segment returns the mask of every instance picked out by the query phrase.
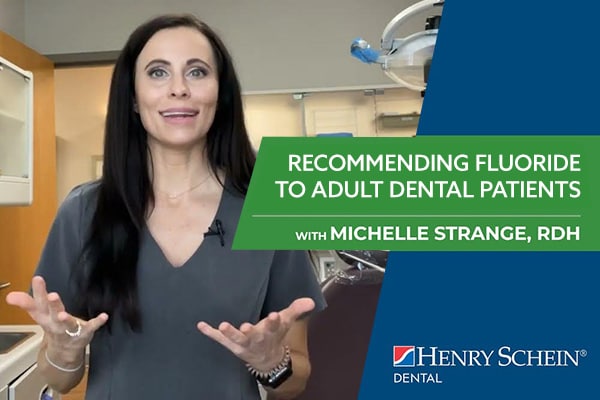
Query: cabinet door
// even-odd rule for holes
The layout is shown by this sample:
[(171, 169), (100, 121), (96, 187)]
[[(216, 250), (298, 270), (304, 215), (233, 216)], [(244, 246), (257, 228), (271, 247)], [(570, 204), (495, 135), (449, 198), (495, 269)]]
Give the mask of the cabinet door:
[(2, 387), (4, 388), (0, 388), (0, 400), (8, 400), (8, 387), (6, 386)]
[(27, 370), (16, 380), (8, 386), (8, 400), (39, 400), (43, 392), (47, 386), (38, 370), (37, 364), (35, 364)]
[(24, 70), (0, 57), (0, 204), (15, 205), (31, 205), (32, 186), (33, 148), (33, 73)]

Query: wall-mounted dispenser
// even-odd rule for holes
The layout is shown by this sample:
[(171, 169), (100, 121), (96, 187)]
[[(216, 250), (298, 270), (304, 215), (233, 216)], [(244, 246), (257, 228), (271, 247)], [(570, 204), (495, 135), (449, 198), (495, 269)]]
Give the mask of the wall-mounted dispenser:
[(409, 114), (393, 113), (382, 113), (377, 116), (379, 129), (385, 130), (386, 129), (405, 128), (414, 127), (418, 126), (420, 117), (420, 113), (414, 112)]

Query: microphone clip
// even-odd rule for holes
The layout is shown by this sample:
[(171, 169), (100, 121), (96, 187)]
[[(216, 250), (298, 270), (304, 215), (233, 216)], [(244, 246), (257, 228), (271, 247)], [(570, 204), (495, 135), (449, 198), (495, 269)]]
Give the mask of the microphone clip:
[(213, 230), (213, 228), (209, 226), (208, 231), (204, 233), (204, 237), (218, 235), (220, 239), (221, 246), (224, 247), (225, 243), (224, 238), (225, 231), (223, 229), (221, 221), (218, 218), (215, 222), (216, 230)]

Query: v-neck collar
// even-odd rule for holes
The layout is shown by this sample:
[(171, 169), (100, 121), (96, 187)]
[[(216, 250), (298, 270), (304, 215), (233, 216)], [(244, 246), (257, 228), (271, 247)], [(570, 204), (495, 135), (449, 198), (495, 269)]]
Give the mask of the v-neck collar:
[[(161, 259), (161, 263), (168, 267), (170, 269), (175, 271), (184, 269), (187, 266), (200, 254), (205, 251), (205, 248), (209, 246), (213, 247), (216, 243), (221, 248), (221, 244), (219, 236), (204, 236), (198, 246), (184, 262), (179, 266), (175, 266), (170, 262), (156, 239), (155, 239), (147, 225), (144, 225), (144, 233), (152, 247), (154, 247)], [(228, 180), (225, 179), (222, 190), (218, 206), (210, 224), (210, 228), (215, 231), (216, 221), (224, 218), (224, 204), (230, 195), (228, 192)]]

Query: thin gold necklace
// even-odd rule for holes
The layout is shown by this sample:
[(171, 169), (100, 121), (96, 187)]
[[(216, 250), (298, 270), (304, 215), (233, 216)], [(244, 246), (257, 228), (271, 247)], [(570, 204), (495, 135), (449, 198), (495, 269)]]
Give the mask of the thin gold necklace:
[(172, 200), (176, 199), (189, 192), (197, 188), (206, 182), (210, 176), (210, 172), (204, 179), (197, 184), (181, 192), (173, 194), (159, 189), (158, 191), (166, 195), (168, 199)]

